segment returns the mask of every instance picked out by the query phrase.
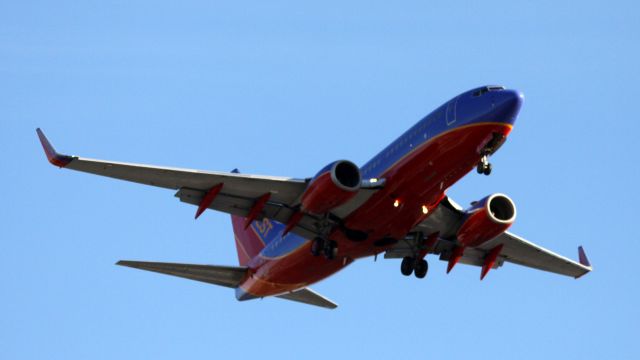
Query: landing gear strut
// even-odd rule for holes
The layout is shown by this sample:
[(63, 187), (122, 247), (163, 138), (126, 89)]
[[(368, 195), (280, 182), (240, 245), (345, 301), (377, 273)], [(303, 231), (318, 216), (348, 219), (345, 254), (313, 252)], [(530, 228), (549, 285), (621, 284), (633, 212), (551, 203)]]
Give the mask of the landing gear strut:
[(311, 253), (315, 256), (324, 255), (327, 259), (331, 260), (335, 258), (337, 254), (337, 243), (332, 240), (326, 240), (320, 237), (318, 237), (313, 240), (311, 247)]
[(479, 163), (478, 161), (477, 167), (477, 171), (479, 174), (490, 175), (492, 168), (491, 163), (489, 163), (488, 158), (488, 154), (484, 154), (481, 159)]
[(407, 256), (403, 258), (401, 265), (401, 273), (406, 276), (410, 276), (413, 272), (416, 277), (421, 279), (425, 277), (428, 271), (428, 264), (426, 260), (421, 258), (415, 259), (417, 258)]

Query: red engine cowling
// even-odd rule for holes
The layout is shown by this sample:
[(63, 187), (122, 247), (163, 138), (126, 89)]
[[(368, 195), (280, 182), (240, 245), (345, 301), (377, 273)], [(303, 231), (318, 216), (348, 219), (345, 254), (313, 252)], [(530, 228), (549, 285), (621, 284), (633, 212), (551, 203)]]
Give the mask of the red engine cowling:
[(515, 205), (511, 199), (505, 195), (501, 194), (492, 194), (473, 204), (473, 206), (467, 210), (465, 219), (457, 234), (457, 238), (462, 246), (477, 246), (496, 237), (508, 229), (514, 223), (516, 216), (516, 209)]
[(302, 209), (307, 212), (315, 214), (323, 214), (343, 204), (356, 195), (361, 183), (361, 175), (358, 167), (350, 161), (342, 160), (331, 163), (326, 166), (316, 174), (309, 184), (302, 197), (301, 202)]

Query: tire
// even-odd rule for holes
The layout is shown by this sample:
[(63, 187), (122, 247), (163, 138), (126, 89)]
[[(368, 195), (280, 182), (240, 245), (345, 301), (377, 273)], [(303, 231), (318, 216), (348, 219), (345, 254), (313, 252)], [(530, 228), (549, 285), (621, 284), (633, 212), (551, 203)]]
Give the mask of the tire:
[(479, 174), (483, 174), (485, 169), (483, 163), (481, 162), (480, 161), (477, 165), (476, 170), (477, 168), (477, 173)]
[(321, 238), (316, 238), (312, 241), (311, 248), (311, 252), (313, 256), (317, 256), (321, 255), (323, 250), (324, 244), (324, 240)]
[(487, 165), (484, 170), (484, 175), (488, 175), (487, 176), (491, 174), (492, 168), (491, 164), (487, 164)]
[(417, 261), (415, 265), (415, 269), (414, 273), (417, 278), (421, 279), (425, 277), (428, 271), (428, 264), (426, 260), (422, 259), (418, 261)]
[(404, 257), (401, 263), (401, 273), (405, 276), (410, 276), (412, 273), (414, 269), (414, 264), (415, 260), (411, 257)]

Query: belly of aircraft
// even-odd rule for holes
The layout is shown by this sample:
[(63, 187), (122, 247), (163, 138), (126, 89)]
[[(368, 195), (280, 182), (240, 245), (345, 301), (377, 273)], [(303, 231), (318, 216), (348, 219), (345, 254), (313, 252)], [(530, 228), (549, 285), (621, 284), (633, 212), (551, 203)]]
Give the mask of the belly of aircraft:
[(335, 230), (329, 237), (339, 243), (339, 252), (334, 260), (313, 256), (310, 250), (311, 242), (278, 259), (263, 259), (255, 266), (256, 270), (241, 286), (243, 290), (256, 296), (265, 296), (279, 294), (301, 288), (321, 280), (344, 268), (355, 259), (383, 253), (398, 240), (403, 238), (414, 226), (423, 221), (437, 207), (447, 188), (456, 182), (474, 168), (480, 158), (479, 149), (495, 131), (507, 135), (511, 128), (508, 124), (485, 123), (462, 126), (448, 132), (424, 144), (389, 168), (382, 177), (387, 179), (386, 186), (346, 219), (344, 224), (349, 228), (364, 231), (369, 234), (367, 240), (358, 242), (348, 239), (341, 230)]

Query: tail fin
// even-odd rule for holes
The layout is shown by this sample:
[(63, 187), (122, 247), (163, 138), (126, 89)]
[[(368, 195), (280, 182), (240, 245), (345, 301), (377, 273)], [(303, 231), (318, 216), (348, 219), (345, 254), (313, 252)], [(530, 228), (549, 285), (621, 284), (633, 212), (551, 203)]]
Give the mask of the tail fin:
[(255, 222), (253, 223), (245, 229), (244, 225), (246, 220), (244, 217), (233, 215), (231, 216), (239, 263), (242, 266), (246, 265), (252, 258), (259, 254), (261, 250), (265, 247), (265, 241), (260, 234), (260, 228), (256, 229), (258, 227)]
[[(232, 215), (231, 217), (235, 238), (237, 252), (240, 265), (244, 266), (254, 257), (258, 255), (265, 246), (276, 237), (280, 236), (283, 225), (265, 218), (261, 220), (253, 221), (249, 226), (245, 228), (246, 218), (240, 216)], [(238, 169), (233, 169), (231, 173), (239, 173)]]

